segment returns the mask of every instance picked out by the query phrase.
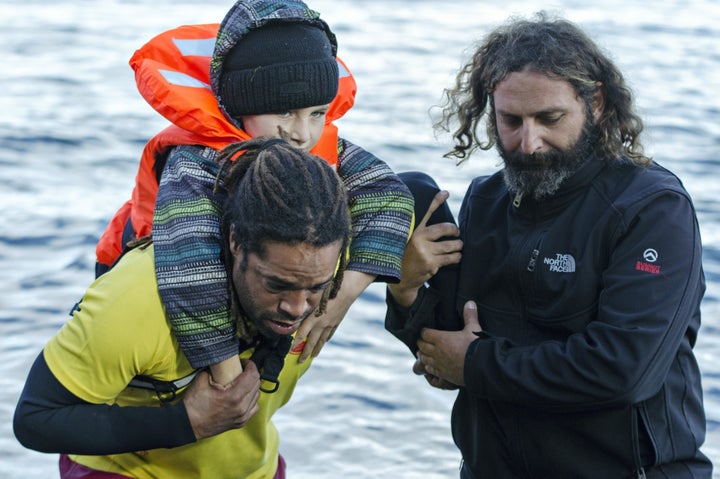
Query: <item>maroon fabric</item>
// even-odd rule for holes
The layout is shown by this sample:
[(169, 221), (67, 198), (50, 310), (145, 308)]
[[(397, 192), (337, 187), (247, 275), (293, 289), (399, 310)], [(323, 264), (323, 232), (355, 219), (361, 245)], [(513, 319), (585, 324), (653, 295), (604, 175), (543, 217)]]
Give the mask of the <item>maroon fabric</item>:
[[(95, 470), (74, 462), (66, 454), (61, 454), (59, 462), (60, 475), (61, 479), (131, 479), (126, 476)], [(280, 454), (278, 460), (278, 466), (275, 474), (274, 479), (286, 479), (286, 463)]]
[(275, 475), (273, 479), (286, 479), (285, 471), (286, 469), (286, 464), (283, 457), (280, 454), (278, 457), (278, 467)]
[(61, 479), (131, 479), (126, 476), (92, 469), (72, 461), (66, 454), (61, 454), (59, 462), (60, 475)]

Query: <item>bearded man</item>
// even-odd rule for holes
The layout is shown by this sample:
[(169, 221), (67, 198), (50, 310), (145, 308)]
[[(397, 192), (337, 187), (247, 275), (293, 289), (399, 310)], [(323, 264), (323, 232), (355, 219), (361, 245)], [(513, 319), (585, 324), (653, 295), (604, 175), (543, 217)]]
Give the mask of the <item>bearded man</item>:
[[(572, 23), (540, 14), (533, 20), (514, 19), (489, 34), (447, 92), (440, 128), (457, 121), (452, 156), (464, 161), (474, 150), (497, 148), (505, 167), (494, 175), (473, 180), (463, 201), (457, 228), (443, 203), (448, 196), (420, 174), (406, 175), (419, 207), (426, 206), (404, 255), (402, 282), (388, 287), (386, 328), (405, 342), (416, 355), (415, 373), (424, 374), (431, 386), (459, 390), (452, 414), (453, 439), (463, 455), (460, 478), (711, 478), (713, 465), (700, 449), (706, 435), (700, 372), (693, 351), (700, 325), (700, 304), (705, 288), (699, 230), (692, 200), (676, 176), (644, 155), (639, 137), (644, 125), (633, 109), (632, 95), (619, 70), (587, 35)], [(487, 141), (481, 137), (480, 121), (486, 121)]]

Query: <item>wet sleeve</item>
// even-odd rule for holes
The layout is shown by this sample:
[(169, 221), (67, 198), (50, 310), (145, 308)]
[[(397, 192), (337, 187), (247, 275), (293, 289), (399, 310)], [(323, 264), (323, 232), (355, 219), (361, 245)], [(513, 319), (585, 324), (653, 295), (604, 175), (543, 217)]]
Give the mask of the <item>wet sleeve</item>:
[(349, 205), (354, 235), (350, 248), (350, 255), (348, 269), (376, 276), (376, 281), (393, 282), (399, 281), (403, 253), (411, 229), (413, 210), (413, 197), (406, 186), (387, 164), (363, 149), (341, 138), (339, 145), (338, 173), (348, 190)]
[[(458, 265), (450, 265), (442, 268), (431, 278), (427, 281), (426, 286), (419, 289), (415, 302), (408, 309), (397, 304), (388, 288), (386, 292), (386, 306), (385, 329), (406, 345), (415, 357), (418, 349), (417, 342), (424, 327), (446, 330), (462, 329), (463, 320), (458, 317), (453, 307), (457, 286)], [(401, 172), (399, 176), (408, 187), (414, 198), (414, 215), (416, 219), (424, 217), (435, 195), (440, 189), (433, 179), (425, 173), (415, 171)], [(428, 225), (446, 222), (456, 223), (453, 215), (446, 203), (435, 211), (428, 221)]]
[(182, 146), (174, 149), (169, 156), (160, 181), (153, 223), (153, 240), (155, 247), (155, 264), (159, 291), (174, 332), (183, 351), (194, 368), (204, 367), (237, 355), (238, 347), (234, 323), (230, 318), (229, 306), (228, 277), (222, 255), (221, 213), (225, 195), (213, 193), (217, 169), (214, 149)]
[(408, 309), (396, 303), (390, 291), (386, 291), (386, 315), (384, 323), (386, 330), (407, 346), (412, 354), (416, 356), (418, 349), (417, 343), (423, 328), (437, 328), (437, 309), (441, 298), (433, 289), (424, 287), (419, 289), (415, 302)]
[(52, 373), (41, 353), (33, 364), (16, 408), (13, 422), (14, 432), (20, 443), (25, 447), (42, 452), (94, 455), (113, 454), (160, 448), (171, 448), (194, 442), (195, 438), (183, 403), (169, 404), (159, 407), (125, 407), (89, 403), (72, 394)]

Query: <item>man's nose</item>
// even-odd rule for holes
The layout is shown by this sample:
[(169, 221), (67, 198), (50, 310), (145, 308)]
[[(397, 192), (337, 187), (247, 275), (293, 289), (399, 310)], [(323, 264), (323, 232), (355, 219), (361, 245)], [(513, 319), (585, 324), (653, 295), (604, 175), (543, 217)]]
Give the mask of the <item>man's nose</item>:
[(290, 291), (284, 294), (280, 302), (279, 309), (290, 319), (296, 320), (304, 316), (310, 306), (307, 293), (301, 289), (297, 291)]
[(540, 134), (540, 128), (531, 122), (523, 124), (521, 147), (521, 151), (525, 154), (529, 155), (541, 151), (543, 143)]

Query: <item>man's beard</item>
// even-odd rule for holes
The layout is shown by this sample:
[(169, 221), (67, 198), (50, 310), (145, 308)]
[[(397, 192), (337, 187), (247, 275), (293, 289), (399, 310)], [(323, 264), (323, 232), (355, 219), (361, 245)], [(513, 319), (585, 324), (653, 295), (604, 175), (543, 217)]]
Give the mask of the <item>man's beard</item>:
[(588, 115), (588, 119), (585, 123), (577, 141), (567, 149), (553, 149), (544, 153), (525, 154), (520, 151), (507, 152), (496, 134), (496, 142), (498, 151), (505, 164), (503, 171), (504, 180), (508, 188), (513, 194), (540, 199), (548, 197), (556, 193), (564, 181), (574, 175), (592, 154), (595, 148), (597, 136), (597, 128)]
[(278, 338), (285, 335), (278, 334), (270, 327), (268, 323), (274, 321), (283, 322), (288, 321), (301, 323), (308, 317), (316, 312), (317, 308), (305, 312), (302, 317), (292, 317), (285, 315), (281, 312), (264, 310), (261, 310), (254, 299), (243, 291), (237, 295), (240, 302), (243, 317), (240, 319), (246, 322), (245, 330), (253, 330), (261, 336), (274, 341)]

